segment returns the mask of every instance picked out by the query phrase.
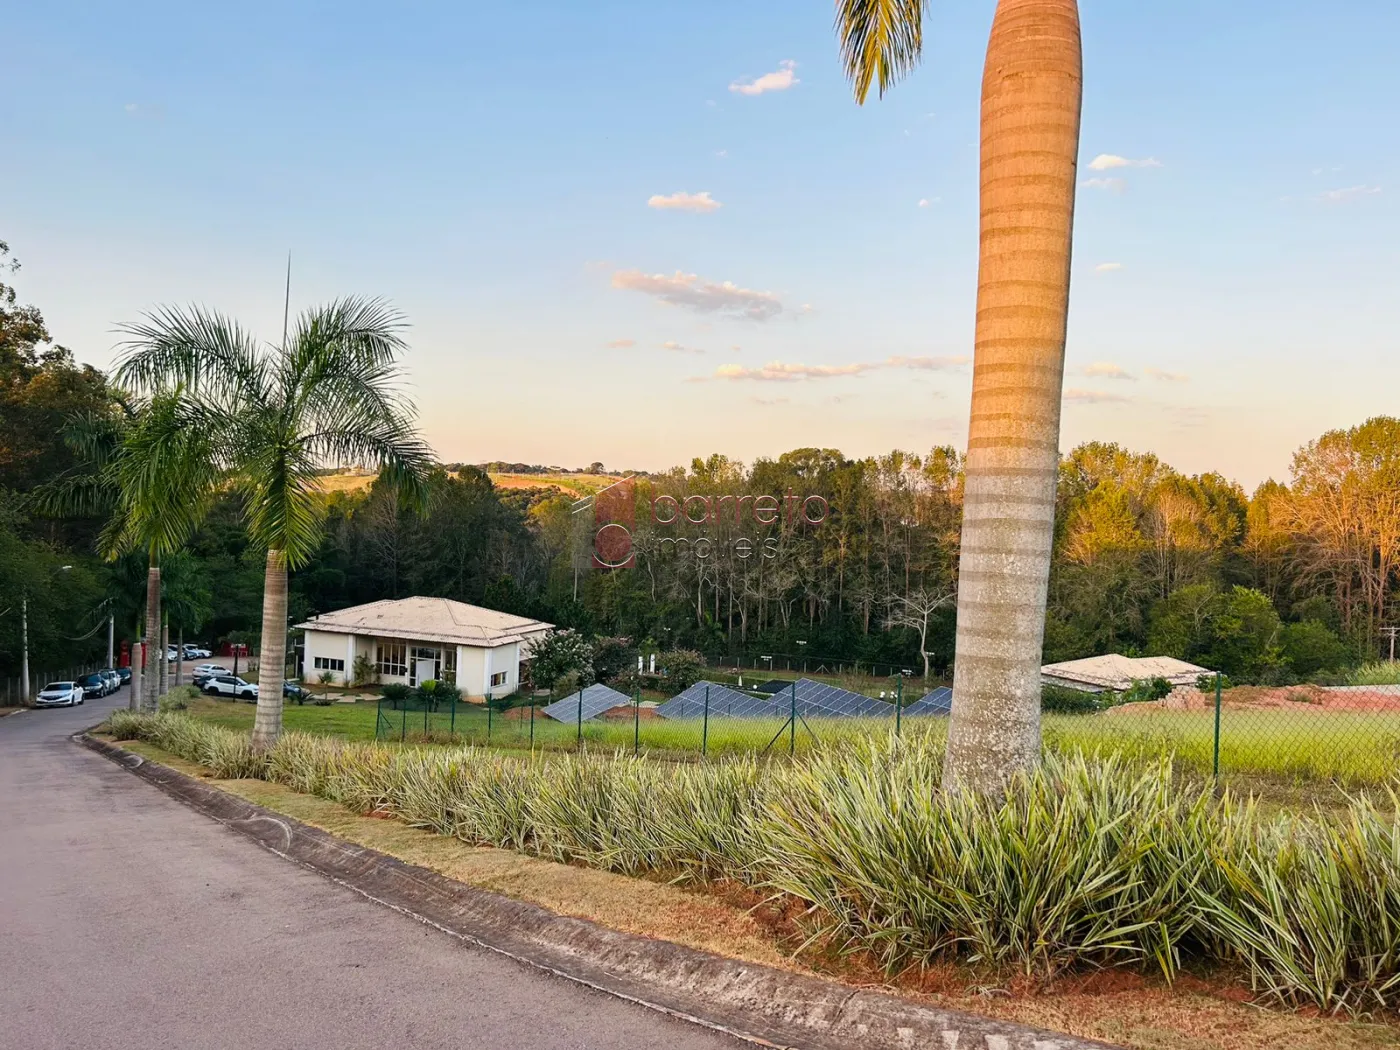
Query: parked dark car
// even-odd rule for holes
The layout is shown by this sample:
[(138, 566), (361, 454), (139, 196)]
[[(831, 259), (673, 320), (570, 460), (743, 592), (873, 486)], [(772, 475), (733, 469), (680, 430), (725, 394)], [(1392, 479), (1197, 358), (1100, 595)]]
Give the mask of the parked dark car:
[(310, 694), (301, 685), (292, 682), (284, 681), (283, 686), (283, 694), (284, 698), (291, 699), (301, 702), (307, 698)]
[(120, 680), (121, 684), (125, 685), (130, 683), (132, 676), (132, 672), (130, 667), (120, 667), (115, 670)]
[(108, 680), (99, 673), (92, 673), (83, 676), (77, 680), (83, 691), (84, 699), (91, 698), (100, 698), (108, 694), (109, 688)]
[(108, 694), (117, 692), (120, 688), (122, 684), (122, 680), (116, 669), (112, 668), (104, 668), (96, 672), (105, 678), (108, 684)]

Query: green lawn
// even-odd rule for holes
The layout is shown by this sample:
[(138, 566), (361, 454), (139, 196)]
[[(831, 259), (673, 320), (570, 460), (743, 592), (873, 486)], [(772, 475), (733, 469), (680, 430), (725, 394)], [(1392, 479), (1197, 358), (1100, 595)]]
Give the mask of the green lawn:
[[(1400, 770), (1400, 714), (1242, 710), (1226, 708), (1221, 719), (1220, 772), (1227, 779), (1274, 781), (1279, 787), (1325, 782), (1346, 790), (1394, 783)], [(795, 733), (780, 720), (726, 719), (672, 721), (643, 717), (636, 722), (625, 714), (621, 720), (584, 722), (581, 737), (584, 747), (613, 751), (639, 751), (662, 757), (686, 759), (754, 754), (805, 754), (817, 746), (838, 746), (845, 740), (894, 731), (893, 719), (834, 719), (801, 721)], [(1212, 712), (1156, 712), (1149, 714), (1045, 715), (1042, 728), (1047, 746), (1062, 751), (1081, 749), (1096, 754), (1119, 753), (1147, 761), (1167, 754), (1193, 773), (1211, 775), (1214, 761), (1214, 717)], [(452, 713), (385, 710), (378, 737), (386, 741), (464, 743), (503, 748), (573, 749), (580, 741), (578, 725), (562, 724), (536, 712), (533, 729), (524, 707), (504, 715), (465, 703)], [(359, 740), (376, 739), (377, 708), (373, 702), (284, 707), (284, 721), (289, 729)], [(200, 699), (190, 713), (228, 728), (251, 729), (254, 710), (251, 704)], [(904, 720), (902, 733), (940, 737), (947, 731), (945, 719), (919, 718)]]

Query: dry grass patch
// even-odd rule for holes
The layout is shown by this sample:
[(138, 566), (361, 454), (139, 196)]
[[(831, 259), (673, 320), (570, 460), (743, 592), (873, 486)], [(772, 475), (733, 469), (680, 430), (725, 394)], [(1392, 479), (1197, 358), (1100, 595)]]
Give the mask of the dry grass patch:
[(794, 972), (819, 974), (864, 987), (885, 987), (928, 1003), (1144, 1050), (1360, 1050), (1400, 1046), (1400, 1028), (1322, 1017), (1313, 1012), (1264, 1009), (1240, 1000), (1248, 994), (1226, 975), (1210, 981), (1183, 974), (1169, 987), (1162, 979), (1116, 970), (1043, 982), (1020, 978), (1003, 983), (968, 968), (950, 964), (908, 973), (890, 983), (869, 957), (829, 954), (817, 946), (795, 959), (791, 952), (804, 940), (795, 910), (776, 907), (758, 892), (734, 883), (719, 883), (704, 891), (557, 863), (498, 848), (474, 846), (392, 820), (362, 816), (337, 803), (260, 780), (211, 778), (207, 769), (143, 742), (121, 741), (123, 747), (273, 811), (459, 881), (615, 929)]

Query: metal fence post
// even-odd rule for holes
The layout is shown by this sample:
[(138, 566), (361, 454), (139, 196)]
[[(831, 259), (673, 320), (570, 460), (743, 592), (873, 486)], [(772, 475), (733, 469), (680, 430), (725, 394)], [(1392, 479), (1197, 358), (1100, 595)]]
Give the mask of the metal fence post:
[(640, 686), (634, 687), (634, 758), (639, 754), (640, 712)]
[(580, 683), (577, 718), (577, 729), (576, 748), (581, 751), (583, 742), (582, 737), (583, 706), (584, 698), (584, 686)]
[(489, 691), (485, 699), (485, 703), (487, 714), (488, 726), (487, 743), (489, 747), (492, 741), (493, 725), (493, 710)]
[(530, 747), (533, 752), (534, 745), (535, 708), (532, 696), (530, 707), (530, 727), (529, 731)]
[(1222, 675), (1217, 671), (1215, 686), (1214, 733), (1213, 762), (1213, 776), (1218, 780), (1220, 769), (1220, 748), (1222, 693)]
[(901, 732), (902, 722), (902, 691), (903, 673), (898, 676), (896, 692), (896, 735), (899, 736)]
[(707, 683), (705, 690), (705, 694), (702, 729), (702, 758), (707, 756), (708, 727), (710, 698), (710, 687)]
[(406, 738), (406, 716), (408, 708), (408, 702), (405, 700), (401, 714), (401, 744)]
[(458, 696), (454, 694), (451, 698), (450, 703), (450, 735), (455, 736), (455, 719)]
[(789, 724), (790, 732), (790, 757), (795, 756), (795, 734), (797, 717), (796, 700), (796, 682), (794, 681), (790, 687), (791, 703), (790, 720)]

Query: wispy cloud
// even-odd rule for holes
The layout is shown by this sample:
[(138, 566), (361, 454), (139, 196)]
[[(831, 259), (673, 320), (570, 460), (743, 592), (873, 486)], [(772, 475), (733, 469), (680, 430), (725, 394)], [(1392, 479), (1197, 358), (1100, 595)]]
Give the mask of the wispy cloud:
[(736, 80), (729, 85), (729, 91), (743, 95), (756, 96), (767, 92), (786, 90), (801, 82), (794, 73), (796, 63), (791, 60), (780, 61), (778, 70), (764, 74), (755, 78), (743, 78)]
[(1121, 271), (1125, 266), (1119, 262), (1107, 262), (1099, 264), (1095, 267), (1095, 272), (1101, 274)]
[(1173, 382), (1188, 382), (1190, 377), (1182, 373), (1176, 373), (1165, 371), (1152, 367), (1144, 368), (1144, 373), (1150, 378), (1160, 381)]
[(643, 273), (635, 269), (615, 272), (610, 282), (614, 288), (636, 291), (652, 296), (669, 305), (686, 307), (702, 313), (715, 313), (765, 322), (783, 311), (782, 302), (771, 292), (746, 289), (727, 281), (721, 282), (706, 281), (695, 275), (678, 271), (672, 275)]
[(613, 349), (627, 349), (635, 346), (636, 342), (634, 339), (626, 338), (616, 339), (610, 341), (605, 344), (606, 348)]
[(1344, 188), (1325, 191), (1316, 195), (1313, 199), (1319, 201), (1330, 203), (1339, 203), (1382, 193), (1382, 188), (1378, 185), (1359, 185)]
[(941, 203), (941, 197), (936, 197), (931, 199), (925, 198), (918, 200), (918, 207), (923, 208), (929, 207), (933, 204)]
[(774, 361), (760, 367), (749, 368), (738, 364), (721, 365), (710, 377), (696, 377), (694, 381), (710, 379), (732, 381), (792, 382), (857, 376), (881, 369), (948, 370), (966, 365), (970, 361), (968, 357), (892, 356), (882, 361), (858, 362), (841, 365), (809, 365)]
[(1095, 362), (1085, 367), (1082, 371), (1083, 376), (1094, 378), (1103, 378), (1123, 380), (1136, 380), (1135, 376), (1114, 362)]
[(1076, 388), (1065, 389), (1063, 396), (1064, 401), (1089, 404), (1106, 403), (1125, 403), (1131, 400), (1128, 396), (1119, 394), (1100, 391)]
[(728, 158), (728, 149), (720, 149), (715, 152), (715, 156), (719, 158)]
[(1095, 177), (1086, 180), (1083, 184), (1087, 188), (1100, 189), (1117, 193), (1123, 192), (1126, 187), (1126, 181), (1118, 177)]
[(790, 402), (790, 399), (786, 397), (779, 397), (769, 398), (752, 396), (747, 399), (751, 403), (760, 406), (768, 407), (786, 404)]
[(721, 203), (711, 197), (708, 190), (695, 194), (680, 191), (669, 195), (652, 195), (647, 202), (648, 207), (661, 210), (679, 210), (697, 212), (712, 212), (722, 207)]
[(948, 370), (962, 367), (970, 363), (970, 358), (964, 355), (953, 356), (893, 356), (888, 358), (882, 363), (884, 367), (934, 371)]
[(1159, 168), (1163, 166), (1161, 162), (1155, 158), (1131, 159), (1111, 154), (1100, 154), (1091, 161), (1088, 166), (1090, 170), (1099, 171), (1104, 171), (1125, 168)]
[(702, 354), (706, 351), (702, 349), (685, 346), (674, 340), (669, 340), (660, 345), (662, 349), (674, 352), (697, 354)]

